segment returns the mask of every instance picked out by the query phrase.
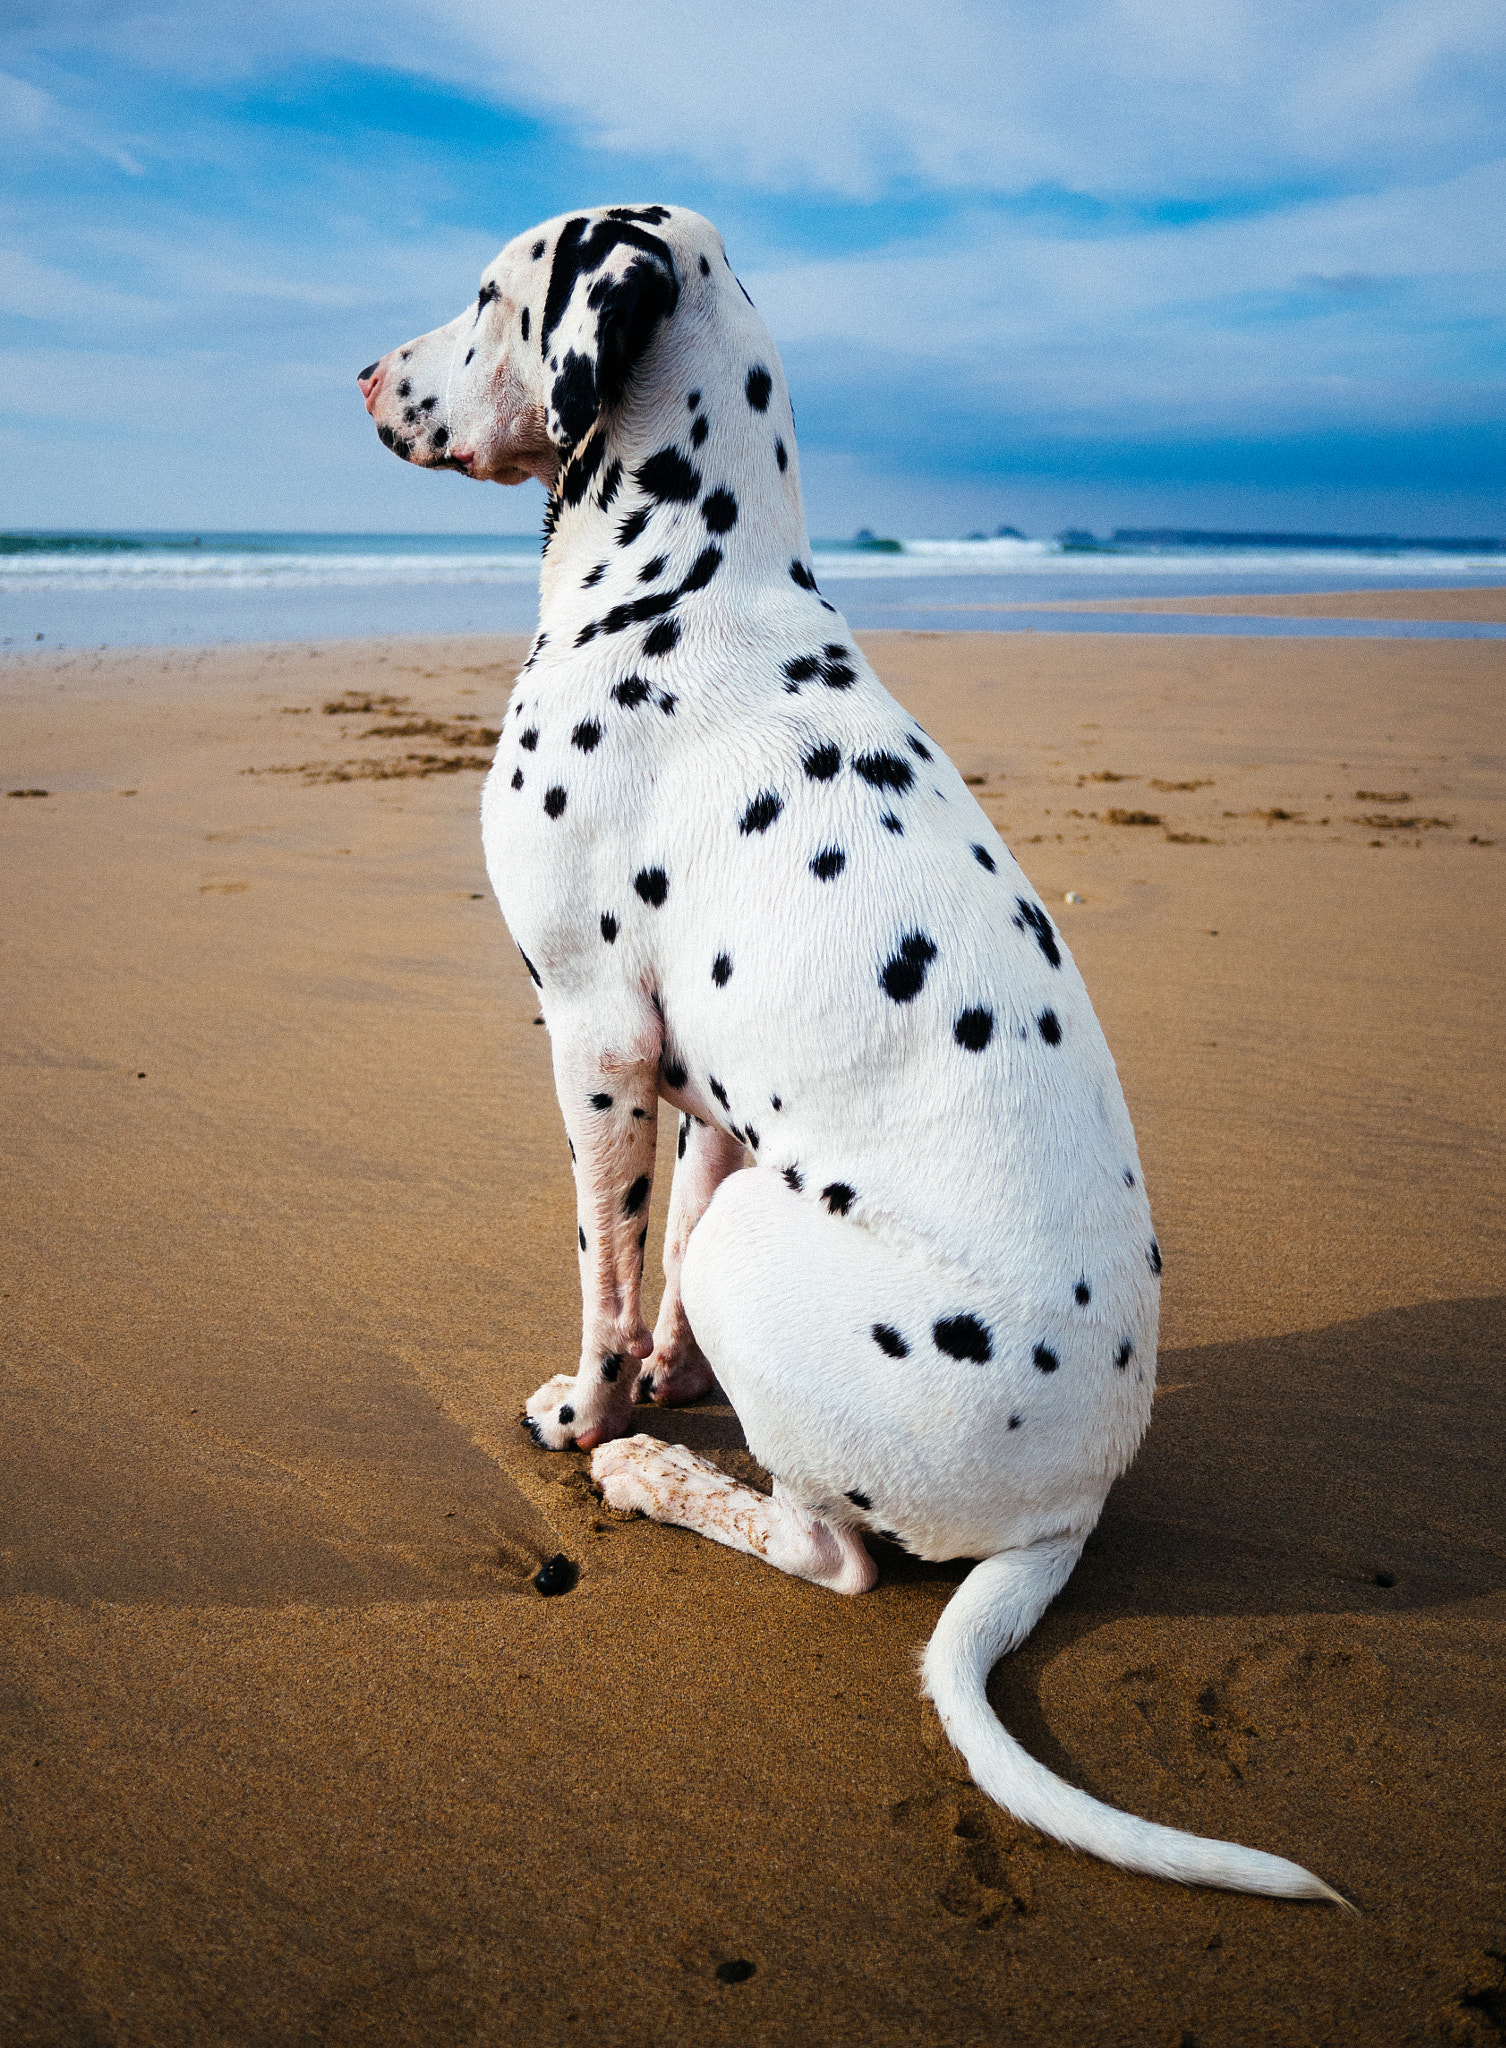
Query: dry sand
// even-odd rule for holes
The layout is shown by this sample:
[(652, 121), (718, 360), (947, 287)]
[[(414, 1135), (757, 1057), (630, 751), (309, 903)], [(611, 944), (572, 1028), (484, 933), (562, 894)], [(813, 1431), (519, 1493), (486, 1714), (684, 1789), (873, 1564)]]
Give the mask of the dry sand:
[[(955, 1768), (917, 1699), (912, 1660), (961, 1572), (885, 1555), (878, 1590), (848, 1603), (681, 1533), (607, 1518), (575, 1457), (535, 1452), (515, 1423), (522, 1396), (572, 1357), (578, 1320), (570, 1179), (530, 986), (484, 887), (475, 772), (519, 654), (495, 640), (22, 659), (0, 667), (4, 786), (50, 793), (0, 800), (5, 1061), (0, 1712), (5, 1793), (0, 2036), (7, 2043), (783, 2043), (1483, 2044), (1506, 2026), (1503, 1869), (1502, 1002), (1506, 930), (1505, 652), (1490, 642), (865, 635), (880, 673), (962, 765), (1067, 931), (1121, 1066), (1167, 1260), (1157, 1421), (1062, 1598), (992, 1684), (997, 1708), (1039, 1757), (1117, 1804), (1299, 1857), (1353, 1893), (1365, 1916), (1155, 1884), (1046, 1845), (987, 1805)], [(643, 1424), (738, 1462), (736, 1421), (716, 1401)], [(581, 1566), (574, 1592), (542, 1600), (530, 1575), (555, 1550)], [(392, 716), (320, 709), (349, 690), (403, 699)]]

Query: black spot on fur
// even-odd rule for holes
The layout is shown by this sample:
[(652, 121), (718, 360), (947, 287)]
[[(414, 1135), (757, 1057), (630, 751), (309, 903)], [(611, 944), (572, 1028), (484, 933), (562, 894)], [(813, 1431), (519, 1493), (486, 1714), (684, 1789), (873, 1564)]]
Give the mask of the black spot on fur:
[(613, 1098), (609, 1093), (597, 1092), (590, 1096), (589, 1101), (590, 1107), (598, 1111), (604, 1111), (610, 1109), (613, 1105)]
[(772, 389), (772, 379), (766, 368), (760, 365), (751, 369), (746, 380), (745, 389), (747, 400), (751, 408), (759, 412), (766, 410)]
[(832, 1182), (822, 1189), (821, 1198), (826, 1204), (831, 1214), (846, 1216), (856, 1198), (855, 1191), (847, 1184), (840, 1182)]
[(908, 1003), (922, 991), (928, 966), (936, 958), (937, 947), (923, 932), (913, 931), (905, 936), (896, 952), (880, 971), (879, 980), (884, 992), (896, 1003)]
[(967, 1009), (959, 1015), (954, 1026), (954, 1038), (958, 1045), (972, 1052), (982, 1052), (990, 1042), (994, 1027), (994, 1013), (986, 1007)]
[(521, 735), (519, 743), (522, 748), (531, 752), (535, 750), (538, 742), (539, 734), (537, 727), (530, 727)]
[(591, 588), (599, 584), (606, 571), (607, 564), (603, 562), (597, 564), (582, 580), (582, 588)]
[(730, 1104), (728, 1094), (720, 1082), (713, 1076), (708, 1075), (708, 1085), (711, 1093), (724, 1110), (730, 1110)]
[(894, 1327), (880, 1323), (874, 1323), (871, 1333), (873, 1340), (886, 1355), (896, 1358), (902, 1358), (909, 1355), (909, 1346), (901, 1335)]
[(1043, 954), (1053, 968), (1060, 968), (1061, 956), (1056, 935), (1049, 919), (1041, 908), (1021, 897), (1017, 899), (1017, 914), (1012, 921), (1016, 928), (1024, 932), (1028, 930), (1035, 938)]
[(812, 572), (803, 565), (797, 558), (790, 562), (789, 572), (791, 579), (801, 588), (815, 593), (818, 587)]
[(687, 1071), (679, 1061), (672, 1059), (666, 1061), (663, 1070), (666, 1085), (677, 1092), (684, 1088), (687, 1078)]
[(611, 913), (603, 913), (600, 920), (601, 935), (604, 941), (609, 944), (615, 943), (619, 928), (617, 919)]
[(605, 1354), (601, 1361), (601, 1377), (610, 1383), (615, 1382), (618, 1378), (622, 1362), (622, 1354)]
[(691, 502), (699, 495), (701, 479), (697, 471), (673, 446), (667, 446), (645, 460), (635, 472), (636, 481), (652, 497), (662, 502)]
[(902, 792), (908, 790), (913, 782), (913, 772), (902, 758), (886, 751), (856, 756), (853, 764), (858, 774), (871, 785), (877, 788)]
[(620, 485), (623, 473), (623, 466), (620, 459), (614, 458), (604, 474), (597, 500), (598, 509), (603, 512), (607, 511)]
[(813, 656), (798, 656), (787, 659), (783, 664), (783, 672), (789, 683), (795, 685), (812, 679), (819, 673), (820, 665), (818, 658)]
[(746, 1143), (756, 1153), (759, 1148), (759, 1133), (750, 1123), (746, 1129)]
[(556, 820), (564, 813), (567, 803), (567, 793), (563, 787), (555, 785), (546, 792), (544, 803), (545, 812), (552, 819)]
[(651, 1184), (650, 1178), (646, 1175), (639, 1175), (624, 1194), (622, 1206), (623, 1214), (629, 1216), (637, 1214), (647, 1200)]
[(587, 1249), (587, 1240), (583, 1228), (578, 1226), (578, 1233), (579, 1249), (583, 1254)]
[(856, 1489), (846, 1490), (844, 1497), (856, 1507), (865, 1513), (871, 1511), (872, 1504), (870, 1498), (864, 1493)]
[(912, 734), (907, 736), (908, 744), (918, 757), (928, 762), (933, 758), (930, 751), (918, 737)]
[(1131, 1170), (1125, 1169), (1123, 1175), (1124, 1184), (1128, 1188), (1133, 1188), (1135, 1184), (1135, 1176)]
[(777, 1095), (771, 1095), (770, 1099), (771, 1107), (777, 1112), (781, 1110), (782, 1106), (781, 1098)]
[(699, 259), (699, 267), (700, 271), (703, 276), (709, 276), (710, 272), (710, 266), (706, 257), (703, 254)]
[[(551, 387), (550, 400), (566, 445), (574, 446), (582, 440), (595, 422), (601, 409), (594, 362), (571, 349), (566, 353), (563, 364)], [(565, 499), (567, 503), (578, 503), (585, 491), (583, 486)]]
[(1157, 1241), (1153, 1237), (1149, 1247), (1147, 1256), (1152, 1273), (1159, 1278), (1163, 1270), (1163, 1262), (1161, 1252)]
[(524, 785), (524, 778), (521, 768), (515, 770), (511, 780), (511, 787), (515, 790), (521, 790)]
[(604, 437), (598, 434), (593, 436), (580, 447), (565, 467), (557, 487), (559, 496), (565, 505), (574, 506), (583, 500), (600, 465), (605, 447)]
[(783, 801), (777, 793), (771, 790), (766, 790), (753, 799), (749, 804), (740, 822), (740, 832), (744, 835), (761, 834), (767, 831), (783, 810)]
[(991, 1333), (979, 1319), (967, 1312), (954, 1317), (938, 1319), (933, 1325), (933, 1339), (938, 1349), (952, 1357), (986, 1364), (992, 1357)]
[(532, 260), (537, 261), (543, 254), (546, 245), (544, 239), (537, 240), (532, 248), (531, 253)]
[(811, 873), (820, 881), (828, 881), (840, 875), (846, 864), (845, 852), (840, 848), (828, 847), (810, 861), (809, 866)]
[(1008, 1429), (1012, 1431), (1020, 1427), (1023, 1419), (1019, 1414), (1011, 1414), (1008, 1420)]
[(630, 545), (641, 535), (648, 523), (651, 515), (651, 507), (641, 507), (625, 517), (619, 525), (617, 539), (618, 545), (624, 547)]
[(626, 709), (632, 709), (642, 704), (651, 694), (650, 686), (639, 677), (630, 676), (614, 686), (610, 694), (619, 705)]
[(714, 546), (708, 546), (698, 556), (680, 585), (680, 595), (686, 595), (704, 588), (708, 585), (721, 565), (723, 558), (720, 550)]
[(719, 987), (724, 987), (731, 977), (732, 971), (732, 963), (727, 953), (720, 953), (712, 965), (712, 977), (714, 984)]
[(698, 417), (693, 425), (690, 436), (693, 448), (700, 448), (708, 437), (709, 429), (705, 417)]
[(689, 1125), (689, 1118), (681, 1117), (677, 1140), (677, 1159), (684, 1159), (687, 1144)]
[(777, 466), (782, 474), (787, 470), (788, 462), (788, 455), (782, 439), (776, 439), (775, 449)]
[(738, 513), (737, 501), (731, 492), (723, 488), (708, 495), (702, 505), (702, 516), (708, 530), (719, 535), (729, 531), (736, 521)]
[(1054, 1010), (1048, 1008), (1041, 1013), (1037, 1020), (1037, 1024), (1041, 1037), (1046, 1044), (1054, 1046), (1060, 1043), (1062, 1035), (1061, 1025)]
[(638, 581), (643, 582), (653, 582), (663, 573), (667, 559), (661, 555), (655, 555), (638, 572)]
[(527, 955), (519, 948), (519, 952), (529, 975), (534, 984), (541, 989), (543, 985), (540, 975)]
[(672, 651), (679, 639), (680, 629), (678, 622), (669, 617), (653, 627), (645, 637), (642, 650), (645, 657), (656, 657), (664, 655)]
[(1134, 1351), (1133, 1343), (1125, 1339), (1117, 1349), (1114, 1361), (1116, 1369), (1124, 1371)]
[(803, 1189), (803, 1178), (797, 1167), (792, 1165), (784, 1169), (783, 1177), (788, 1187), (793, 1191), (799, 1194)]
[(903, 836), (903, 825), (901, 821), (891, 810), (882, 816), (881, 822), (886, 829), (894, 834)]
[(996, 864), (990, 853), (980, 844), (973, 844), (972, 849), (973, 855), (978, 862), (987, 872), (992, 873), (996, 871)]
[(839, 771), (841, 764), (841, 755), (837, 745), (830, 743), (824, 743), (814, 748), (804, 757), (802, 765), (807, 776), (814, 780), (825, 781), (832, 779)]
[(1059, 1367), (1060, 1361), (1055, 1351), (1045, 1344), (1036, 1344), (1033, 1353), (1033, 1364), (1044, 1373), (1054, 1373)]
[(644, 902), (654, 907), (661, 907), (666, 899), (668, 891), (667, 875), (662, 868), (641, 869), (634, 881), (635, 891)]
[(674, 693), (662, 692), (658, 700), (658, 707), (664, 715), (673, 717), (678, 700)]
[(572, 732), (572, 744), (584, 752), (592, 752), (598, 743), (601, 735), (601, 728), (595, 720), (585, 720), (578, 724)]
[(571, 1404), (563, 1404), (557, 1412), (557, 1420), (563, 1426), (567, 1426), (575, 1420), (575, 1411)]

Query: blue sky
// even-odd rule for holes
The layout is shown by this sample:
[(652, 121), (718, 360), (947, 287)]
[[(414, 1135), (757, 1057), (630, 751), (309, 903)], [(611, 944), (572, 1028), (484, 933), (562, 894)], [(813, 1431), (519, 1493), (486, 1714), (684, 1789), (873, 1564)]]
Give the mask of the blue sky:
[(497, 246), (533, 222), (579, 204), (667, 198), (710, 214), (780, 347), (794, 395), (812, 530), (839, 535), (861, 523), (910, 534), (1158, 523), (1451, 533), (1506, 533), (1506, 13), (1497, 0), (1415, 0), (1320, 9), (1283, 0), (1076, 0), (1076, 4), (677, 4), (521, 6), (502, 0), (261, 1), (12, 0), (0, 33), (0, 524), (517, 532), (537, 525), (539, 496), (404, 470), (375, 443), (352, 380), (364, 362), (457, 311)]

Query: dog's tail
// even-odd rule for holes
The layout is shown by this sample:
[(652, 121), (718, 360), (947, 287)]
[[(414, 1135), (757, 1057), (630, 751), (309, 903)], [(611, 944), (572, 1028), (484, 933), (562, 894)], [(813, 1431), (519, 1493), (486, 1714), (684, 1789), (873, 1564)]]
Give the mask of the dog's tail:
[(1191, 1883), (1286, 1897), (1323, 1899), (1352, 1912), (1358, 1910), (1314, 1874), (1286, 1859), (1233, 1844), (1195, 1836), (1119, 1812), (1060, 1780), (1032, 1757), (1005, 1730), (990, 1707), (984, 1688), (994, 1662), (1024, 1639), (1069, 1576), (1081, 1548), (1081, 1539), (1065, 1537), (998, 1554), (977, 1564), (946, 1607), (922, 1660), (922, 1689), (934, 1702), (949, 1738), (963, 1756), (978, 1787), (1017, 1818), (1066, 1844), (1132, 1870)]

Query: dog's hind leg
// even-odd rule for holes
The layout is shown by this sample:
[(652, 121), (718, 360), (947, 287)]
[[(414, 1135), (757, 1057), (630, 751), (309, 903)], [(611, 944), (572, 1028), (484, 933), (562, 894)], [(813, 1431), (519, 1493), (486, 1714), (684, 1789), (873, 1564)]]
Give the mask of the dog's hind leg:
[(703, 1395), (713, 1383), (712, 1369), (693, 1334), (681, 1301), (680, 1275), (689, 1238), (721, 1181), (744, 1164), (744, 1147), (740, 1141), (689, 1114), (681, 1114), (677, 1142), (677, 1160), (672, 1181), (663, 1259), (665, 1286), (655, 1330), (653, 1355), (644, 1362), (637, 1386), (637, 1399), (664, 1405), (683, 1405)]
[(878, 1572), (857, 1531), (828, 1521), (794, 1500), (776, 1480), (772, 1498), (732, 1480), (712, 1464), (681, 1446), (666, 1444), (645, 1434), (600, 1445), (592, 1457), (592, 1474), (610, 1505), (620, 1511), (637, 1510), (655, 1521), (683, 1527), (769, 1563), (777, 1569), (844, 1594), (862, 1594), (874, 1584)]

